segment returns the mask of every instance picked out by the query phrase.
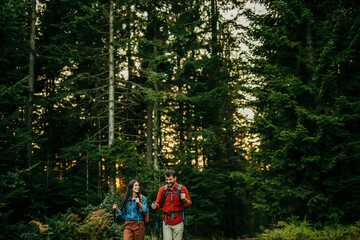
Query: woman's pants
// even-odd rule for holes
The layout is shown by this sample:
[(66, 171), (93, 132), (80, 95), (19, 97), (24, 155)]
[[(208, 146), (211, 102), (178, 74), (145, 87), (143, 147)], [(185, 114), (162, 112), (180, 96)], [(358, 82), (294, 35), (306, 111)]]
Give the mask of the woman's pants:
[(144, 240), (145, 234), (145, 227), (144, 222), (142, 219), (140, 222), (140, 232), (141, 236), (139, 236), (139, 230), (138, 221), (126, 221), (125, 224), (124, 232), (123, 237), (124, 240)]

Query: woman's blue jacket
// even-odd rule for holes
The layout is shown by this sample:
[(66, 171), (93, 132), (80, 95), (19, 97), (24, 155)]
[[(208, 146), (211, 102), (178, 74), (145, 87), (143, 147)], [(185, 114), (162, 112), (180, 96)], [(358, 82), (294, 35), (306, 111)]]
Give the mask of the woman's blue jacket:
[(121, 216), (126, 221), (134, 221), (143, 220), (145, 215), (149, 212), (149, 210), (147, 206), (147, 200), (145, 196), (142, 196), (141, 205), (142, 203), (142, 208), (139, 207), (135, 200), (130, 197), (129, 198), (127, 204), (126, 212), (124, 212), (120, 210), (116, 215), (117, 216)]

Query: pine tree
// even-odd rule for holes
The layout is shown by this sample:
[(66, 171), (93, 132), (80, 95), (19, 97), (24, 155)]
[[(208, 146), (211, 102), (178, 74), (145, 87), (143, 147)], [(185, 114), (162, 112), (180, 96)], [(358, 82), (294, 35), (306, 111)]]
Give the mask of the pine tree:
[(24, 152), (26, 140), (30, 134), (25, 128), (23, 111), (24, 111), (27, 81), (27, 54), (28, 44), (27, 40), (28, 32), (28, 28), (25, 9), (27, 8), (22, 1), (2, 1), (0, 5), (1, 22), (0, 31), (1, 36), (0, 45), (0, 121), (0, 159), (1, 173), (24, 168), (25, 164)]
[[(191, 175), (190, 179), (183, 177), (184, 184), (190, 186), (190, 191), (194, 196), (194, 202), (200, 203), (196, 212), (189, 210), (193, 215), (191, 226), (196, 226), (196, 230), (207, 236), (222, 234), (236, 238), (242, 233), (236, 230), (240, 224), (238, 218), (240, 210), (235, 202), (239, 200), (235, 193), (233, 184), (230, 178), (231, 172), (241, 171), (241, 150), (236, 146), (235, 139), (242, 139), (237, 127), (235, 132), (237, 108), (233, 100), (239, 97), (240, 78), (236, 69), (238, 59), (230, 52), (238, 47), (239, 43), (233, 35), (232, 30), (237, 28), (236, 19), (225, 19), (222, 15), (223, 11), (233, 8), (241, 8), (241, 4), (218, 1), (203, 2), (199, 1), (184, 1), (184, 3), (173, 3), (174, 23), (170, 29), (173, 36), (171, 43), (175, 58), (173, 77), (174, 100), (168, 104), (177, 111), (167, 112), (171, 120), (168, 126), (176, 131), (170, 135), (175, 139), (176, 144), (171, 153), (175, 158), (170, 161), (178, 164), (177, 168), (181, 175)], [(205, 224), (211, 224), (210, 228)]]
[(27, 6), (24, 1), (1, 1), (0, 4), (0, 108), (0, 201), (1, 209), (0, 220), (2, 223), (0, 229), (1, 233), (1, 237), (8, 236), (8, 239), (16, 239), (18, 235), (15, 233), (16, 229), (15, 225), (28, 209), (18, 209), (19, 205), (23, 206), (26, 202), (28, 194), (28, 188), (25, 183), (26, 175), (29, 174), (29, 169), (26, 169), (26, 143), (30, 136), (30, 132), (25, 123), (25, 108), (28, 91), (27, 85), (28, 81), (29, 37), (29, 24), (27, 11)]
[(359, 27), (359, 8), (355, 1), (338, 2), (326, 1), (319, 3), (305, 1), (258, 1), (266, 6), (266, 13), (258, 15), (249, 12), (248, 17), (251, 22), (248, 32), (253, 42), (252, 57), (248, 65), (253, 77), (248, 78), (253, 87), (250, 91), (256, 98), (252, 106), (257, 113), (254, 122), (254, 133), (260, 137), (260, 146), (252, 153), (253, 173), (252, 184), (258, 188), (258, 207), (277, 219), (284, 219), (293, 215), (314, 221), (347, 223), (357, 220), (359, 213), (359, 174), (358, 153), (359, 145), (358, 110), (359, 98), (355, 93), (359, 88), (357, 64), (359, 57), (355, 54), (359, 49), (359, 41), (357, 34)]

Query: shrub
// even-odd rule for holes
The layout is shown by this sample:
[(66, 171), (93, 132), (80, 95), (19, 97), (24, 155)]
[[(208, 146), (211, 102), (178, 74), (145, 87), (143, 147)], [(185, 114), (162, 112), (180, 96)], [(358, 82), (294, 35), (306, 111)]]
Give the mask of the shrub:
[(93, 212), (92, 212), (82, 221), (78, 215), (70, 213), (63, 215), (58, 215), (51, 218), (47, 220), (47, 225), (35, 220), (29, 222), (34, 224), (38, 228), (38, 232), (34, 236), (35, 238), (44, 239), (103, 239), (111, 238), (114, 234), (117, 236), (121, 235), (123, 226), (119, 224), (116, 224), (115, 232), (113, 232), (113, 216), (104, 209), (99, 209)]
[(317, 229), (307, 221), (298, 222), (292, 221), (289, 223), (281, 221), (272, 229), (267, 229), (262, 233), (257, 236), (259, 240), (309, 240), (320, 240), (324, 239), (331, 240), (347, 240), (360, 239), (360, 221), (359, 221), (353, 225), (345, 226), (339, 225), (327, 226), (321, 229)]

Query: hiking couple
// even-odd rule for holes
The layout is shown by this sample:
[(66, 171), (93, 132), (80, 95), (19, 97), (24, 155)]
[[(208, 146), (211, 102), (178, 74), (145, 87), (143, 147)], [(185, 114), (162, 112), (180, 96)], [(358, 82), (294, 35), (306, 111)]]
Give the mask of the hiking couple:
[[(187, 188), (181, 185), (176, 182), (176, 173), (172, 170), (167, 170), (165, 174), (166, 185), (161, 187), (160, 188), (157, 195), (156, 201), (151, 204), (152, 209), (157, 210), (162, 207), (163, 213), (162, 219), (163, 223), (163, 240), (181, 240), (183, 235), (184, 227), (184, 207), (191, 207), (192, 202), (191, 201)], [(147, 201), (146, 197), (141, 195), (139, 182), (133, 180), (129, 182), (125, 197), (119, 208), (117, 204), (114, 204), (113, 207), (116, 211), (116, 216), (120, 216), (125, 219), (125, 226), (123, 238), (124, 240), (139, 239), (143, 240), (145, 236), (144, 216), (149, 212), (147, 205)]]

